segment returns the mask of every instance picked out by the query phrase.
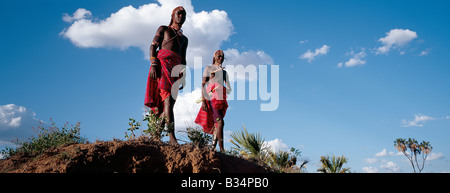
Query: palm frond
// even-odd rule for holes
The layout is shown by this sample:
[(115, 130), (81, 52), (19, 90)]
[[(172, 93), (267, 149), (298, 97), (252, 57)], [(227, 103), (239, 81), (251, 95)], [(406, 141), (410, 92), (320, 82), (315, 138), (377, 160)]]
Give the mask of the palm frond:
[(243, 130), (241, 131), (237, 131), (231, 134), (232, 139), (231, 143), (237, 147), (233, 148), (239, 151), (245, 151), (249, 158), (253, 158), (257, 159), (264, 155), (262, 153), (264, 149), (263, 144), (264, 144), (264, 140), (259, 133), (255, 134), (251, 133), (248, 132), (244, 124), (243, 126)]

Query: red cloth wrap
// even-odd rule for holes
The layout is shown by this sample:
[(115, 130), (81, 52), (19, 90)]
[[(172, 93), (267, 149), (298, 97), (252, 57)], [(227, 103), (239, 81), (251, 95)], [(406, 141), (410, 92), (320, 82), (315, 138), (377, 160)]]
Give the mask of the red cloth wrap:
[[(217, 110), (222, 111), (223, 115), (224, 118), (228, 107), (228, 104), (226, 98), (226, 88), (221, 85), (217, 83), (209, 83), (207, 89), (206, 88), (207, 93), (212, 93), (212, 97), (211, 101), (213, 105), (212, 109), (213, 108)], [(213, 134), (214, 132), (213, 127), (214, 123), (213, 112), (212, 110), (209, 102), (207, 102), (208, 109), (205, 112), (201, 107), (198, 114), (195, 120), (195, 123), (203, 127), (203, 131), (208, 134)], [(220, 89), (222, 89), (223, 93), (223, 98), (219, 98), (219, 96), (220, 92), (216, 92)], [(217, 128), (217, 123), (216, 126)]]
[[(157, 58), (159, 59), (160, 63), (160, 68), (156, 71), (160, 70), (161, 76), (155, 80), (151, 78), (149, 73), (144, 104), (149, 107), (155, 112), (155, 108), (159, 108), (159, 113), (163, 113), (163, 102), (166, 97), (170, 96), (172, 86), (179, 77), (171, 77), (171, 74), (173, 67), (181, 63), (181, 56), (177, 53), (170, 50), (164, 49), (159, 50)], [(165, 95), (162, 98), (161, 94)], [(162, 93), (161, 90), (165, 90)]]

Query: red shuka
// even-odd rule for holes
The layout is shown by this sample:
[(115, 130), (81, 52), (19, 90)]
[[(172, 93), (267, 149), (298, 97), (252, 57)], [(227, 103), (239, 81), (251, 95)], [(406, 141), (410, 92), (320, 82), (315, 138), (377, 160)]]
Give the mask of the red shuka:
[(170, 50), (165, 49), (161, 49), (158, 53), (158, 58), (160, 62), (161, 70), (161, 76), (155, 80), (151, 78), (149, 73), (144, 104), (149, 107), (155, 112), (155, 108), (158, 108), (160, 114), (163, 112), (163, 100), (170, 95), (172, 86), (177, 78), (175, 77), (171, 77), (171, 74), (173, 67), (181, 63), (181, 56), (177, 53)]
[[(209, 83), (206, 92), (212, 94), (212, 98), (211, 100), (213, 107), (217, 110), (222, 111), (223, 117), (225, 117), (226, 111), (228, 107), (228, 104), (226, 98), (226, 90), (224, 86), (223, 88), (223, 85), (216, 83)], [(201, 107), (198, 114), (194, 122), (203, 127), (204, 132), (212, 135), (214, 133), (213, 126), (214, 122), (213, 113), (209, 102), (207, 102), (208, 109), (205, 112)], [(223, 97), (221, 101), (219, 97), (218, 98), (218, 93), (221, 93), (215, 91), (220, 89), (224, 90), (223, 91)], [(217, 124), (216, 122), (216, 126), (217, 128)]]

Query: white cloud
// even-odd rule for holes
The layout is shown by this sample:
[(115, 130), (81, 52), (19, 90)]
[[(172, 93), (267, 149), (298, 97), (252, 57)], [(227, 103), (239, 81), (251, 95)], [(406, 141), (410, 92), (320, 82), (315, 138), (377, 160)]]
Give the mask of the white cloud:
[(382, 46), (377, 48), (375, 53), (378, 54), (386, 54), (393, 48), (398, 48), (402, 47), (406, 45), (413, 40), (418, 37), (416, 32), (412, 31), (408, 29), (393, 29), (388, 32), (387, 32), (385, 37), (379, 39), (378, 41), (379, 41), (384, 45)]
[(386, 172), (398, 172), (400, 171), (400, 167), (398, 165), (391, 161), (387, 162), (386, 162), (379, 167), (388, 171)]
[(75, 45), (82, 48), (115, 48), (126, 49), (130, 47), (139, 47), (148, 59), (148, 51), (150, 44), (157, 29), (161, 25), (168, 25), (170, 21), (171, 13), (174, 8), (180, 5), (184, 6), (187, 12), (186, 22), (183, 26), (184, 33), (189, 39), (189, 46), (187, 52), (188, 65), (192, 66), (194, 57), (203, 57), (204, 64), (209, 64), (209, 60), (224, 41), (227, 41), (232, 34), (234, 28), (227, 12), (218, 10), (195, 12), (190, 0), (185, 1), (177, 0), (158, 0), (159, 4), (155, 3), (151, 3), (143, 5), (137, 8), (130, 6), (124, 7), (103, 20), (91, 18), (91, 12), (85, 9), (80, 8), (72, 16), (66, 15), (63, 17), (63, 21), (74, 22), (59, 34), (68, 39)]
[[(271, 56), (260, 50), (256, 51), (251, 50), (249, 51), (240, 52), (236, 49), (226, 49), (228, 50), (224, 50), (226, 61), (224, 61), (224, 64), (231, 65), (244, 65), (242, 66), (251, 65), (272, 65), (275, 63), (274, 62)], [(211, 55), (211, 59), (212, 61), (212, 57)]]
[(321, 55), (325, 55), (329, 52), (330, 46), (328, 45), (324, 45), (320, 48), (318, 48), (313, 52), (310, 50), (309, 50), (299, 57), (302, 59), (307, 59), (310, 64), (316, 57)]
[(445, 119), (450, 119), (450, 116), (446, 116)]
[(281, 140), (277, 138), (275, 139), (270, 141), (264, 142), (264, 146), (268, 148), (270, 150), (268, 151), (274, 152), (276, 153), (281, 151), (288, 152), (289, 152), (289, 149), (287, 145)]
[(440, 159), (444, 158), (444, 156), (442, 152), (438, 153), (430, 153), (432, 154), (428, 156), (426, 160), (429, 161)]
[(387, 148), (383, 148), (383, 150), (382, 151), (375, 154), (375, 157), (382, 157), (391, 156), (395, 156), (404, 155), (400, 152), (389, 152), (385, 149)]
[(378, 169), (374, 167), (368, 166), (370, 167), (364, 167), (362, 168), (363, 172), (368, 173), (377, 173), (378, 171)]
[(194, 126), (194, 128), (199, 125), (194, 124), (194, 121), (201, 107), (201, 103), (198, 104), (196, 103), (197, 99), (201, 97), (201, 90), (202, 89), (198, 88), (193, 91), (189, 93), (180, 93), (177, 98), (174, 108), (175, 124), (175, 129), (179, 131), (180, 130), (185, 130), (187, 126)]
[[(239, 79), (244, 80), (246, 79), (251, 80), (256, 80), (257, 76), (257, 71), (258, 65), (273, 65), (274, 61), (271, 56), (264, 52), (260, 50), (256, 51), (251, 50), (249, 51), (240, 52), (236, 49), (228, 49), (224, 51), (226, 60), (224, 61), (224, 65), (226, 70), (231, 77), (234, 73), (236, 75), (235, 79)], [(238, 70), (243, 70), (239, 68), (233, 68), (237, 65), (241, 65), (247, 70), (252, 70), (252, 72), (249, 72), (246, 77), (246, 73), (242, 73), (242, 71), (236, 71)], [(246, 67), (252, 65), (256, 68), (246, 68)], [(234, 67), (226, 67), (229, 65), (234, 65)], [(211, 59), (212, 62), (212, 56)]]
[(37, 114), (23, 106), (19, 106), (14, 104), (7, 104), (5, 105), (0, 105), (0, 145), (12, 145), (8, 141), (12, 140), (15, 137), (19, 138), (28, 137), (32, 134), (32, 127), (37, 125), (38, 119), (35, 118), (36, 115)]
[(425, 122), (432, 120), (435, 120), (435, 118), (428, 116), (420, 114), (416, 114), (415, 116), (414, 114), (414, 120), (406, 121), (408, 120), (403, 120), (401, 121), (403, 125), (401, 126), (404, 127), (423, 127)]
[(1, 105), (0, 108), (0, 131), (3, 131), (12, 129), (16, 129), (23, 125), (23, 121), (28, 121), (33, 119), (36, 113), (28, 111), (25, 107), (21, 106), (18, 106), (14, 104), (8, 104), (6, 105)]
[(365, 52), (365, 49), (362, 49), (361, 52), (357, 53), (354, 53), (353, 49), (350, 53), (347, 54), (353, 56), (347, 62), (343, 63), (338, 63), (338, 67), (340, 68), (344, 66), (345, 63), (345, 67), (350, 67), (361, 66), (367, 63), (366, 62), (366, 61), (362, 59), (365, 58), (367, 56)]
[(92, 17), (92, 13), (89, 11), (83, 8), (80, 8), (71, 16), (66, 13), (64, 14), (63, 19), (65, 21), (70, 23), (75, 21), (78, 20), (86, 19)]
[(386, 149), (384, 147), (382, 151), (375, 154), (375, 157), (383, 157), (388, 156), (388, 153)]

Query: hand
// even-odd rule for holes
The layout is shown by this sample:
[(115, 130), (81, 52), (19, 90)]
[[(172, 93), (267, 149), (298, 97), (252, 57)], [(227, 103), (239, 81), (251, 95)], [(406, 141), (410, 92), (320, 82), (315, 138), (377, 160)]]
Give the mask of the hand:
[(154, 80), (158, 79), (157, 78), (156, 66), (152, 66), (150, 70), (150, 77)]
[(207, 111), (208, 109), (208, 107), (206, 103), (206, 100), (203, 100), (202, 102), (202, 106), (201, 107), (203, 111)]
[(231, 88), (226, 87), (228, 88), (226, 88), (226, 93), (227, 95), (231, 93)]

